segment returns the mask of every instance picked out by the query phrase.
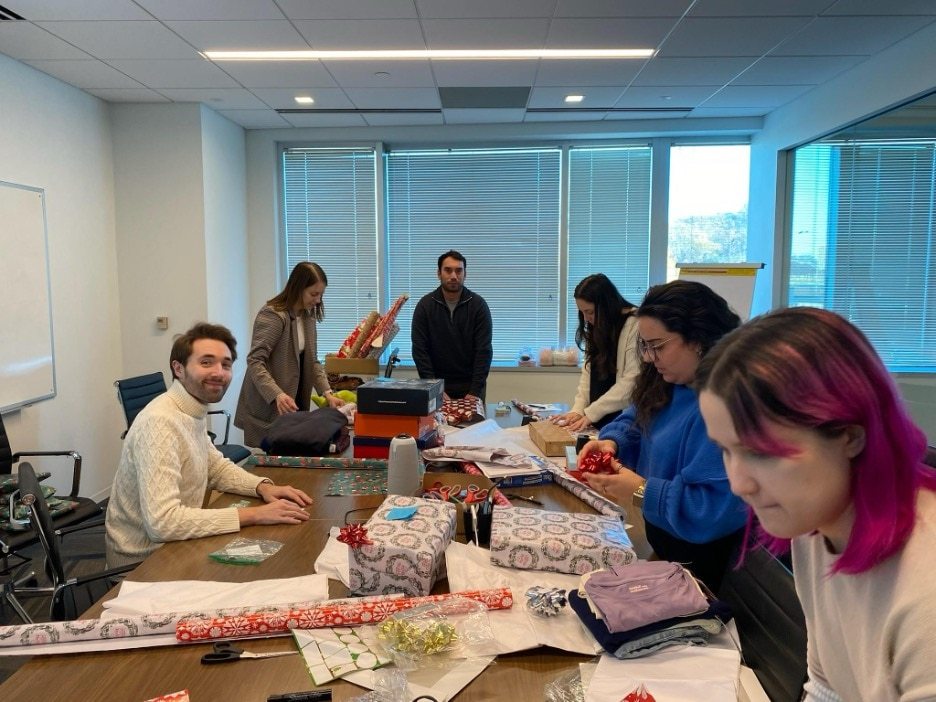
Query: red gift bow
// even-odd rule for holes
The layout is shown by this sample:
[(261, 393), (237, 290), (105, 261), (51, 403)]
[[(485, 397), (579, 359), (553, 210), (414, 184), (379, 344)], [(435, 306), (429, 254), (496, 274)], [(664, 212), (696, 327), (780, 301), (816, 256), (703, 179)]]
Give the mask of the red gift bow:
[(614, 474), (618, 472), (613, 465), (613, 454), (604, 452), (593, 451), (584, 456), (578, 464), (578, 468), (581, 473), (608, 474)]
[(346, 544), (351, 548), (359, 548), (364, 545), (372, 545), (373, 543), (368, 537), (367, 528), (360, 524), (349, 524), (340, 528), (337, 540)]
[(625, 697), (623, 698), (621, 702), (655, 702), (655, 698), (647, 691), (645, 685), (641, 684)]

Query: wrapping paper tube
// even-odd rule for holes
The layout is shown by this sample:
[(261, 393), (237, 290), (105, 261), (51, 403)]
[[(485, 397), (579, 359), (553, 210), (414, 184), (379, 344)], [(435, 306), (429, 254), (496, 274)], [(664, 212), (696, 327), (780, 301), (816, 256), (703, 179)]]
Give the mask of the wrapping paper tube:
[(390, 308), (380, 319), (372, 329), (364, 343), (359, 350), (359, 354), (363, 357), (367, 356), (375, 340), (383, 335), (391, 329), (402, 306), (409, 298), (408, 294), (403, 294), (394, 301)]
[(536, 456), (532, 456), (533, 461), (552, 473), (554, 482), (558, 484), (600, 513), (607, 516), (620, 517), (626, 515), (626, 510), (616, 503), (601, 496), (591, 488), (568, 474), (564, 469), (549, 461)]
[(366, 459), (346, 457), (315, 457), (256, 455), (248, 458), (244, 463), (245, 467), (257, 466), (274, 467), (291, 467), (337, 469), (349, 469), (386, 470), (389, 462), (385, 459)]
[(195, 618), (179, 621), (176, 630), (176, 639), (181, 642), (192, 642), (219, 639), (244, 638), (273, 635), (295, 629), (325, 628), (379, 623), (396, 612), (429, 603), (450, 600), (457, 597), (481, 602), (491, 609), (507, 609), (513, 606), (513, 598), (510, 588), (497, 588), (418, 597), (407, 597), (391, 599), (379, 597), (347, 599), (339, 602), (331, 601), (292, 609), (287, 612), (265, 612), (236, 616)]
[[(505, 497), (501, 491), (495, 488), (492, 501), (496, 505), (504, 507), (510, 507), (512, 505), (509, 499)], [(466, 474), (480, 476), (484, 476), (483, 472), (474, 463), (468, 462), (462, 462), (462, 469)]]

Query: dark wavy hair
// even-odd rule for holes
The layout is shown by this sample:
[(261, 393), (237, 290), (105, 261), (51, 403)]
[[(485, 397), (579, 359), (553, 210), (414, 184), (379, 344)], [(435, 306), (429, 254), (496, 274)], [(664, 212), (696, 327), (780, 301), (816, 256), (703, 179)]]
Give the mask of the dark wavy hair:
[[(833, 438), (852, 426), (861, 426), (865, 433), (865, 446), (851, 462), (851, 498), (856, 518), (847, 544), (831, 572), (860, 573), (869, 570), (898, 551), (909, 537), (916, 519), (916, 498), (919, 488), (936, 489), (936, 472), (923, 463), (927, 437), (911, 420), (890, 374), (863, 333), (838, 314), (815, 308), (799, 307), (775, 311), (756, 318), (723, 339), (701, 363), (695, 378), (699, 390), (713, 393), (725, 403), (740, 442), (752, 451), (775, 456), (790, 455), (790, 448), (770, 431), (769, 423), (811, 429)], [(773, 537), (755, 525), (753, 511), (749, 517), (749, 531), (774, 554), (787, 550), (790, 540)]]
[(620, 334), (628, 318), (633, 314), (635, 306), (624, 298), (610, 279), (602, 273), (588, 275), (576, 285), (574, 292), (574, 298), (593, 304), (595, 308), (595, 321), (593, 325), (587, 324), (581, 311), (578, 312), (578, 325), (575, 336), (576, 345), (584, 352), (585, 362), (601, 376), (607, 377), (616, 375), (617, 347)]
[[(308, 288), (320, 282), (327, 286), (329, 282), (324, 271), (317, 263), (305, 261), (296, 264), (291, 273), (283, 290), (274, 297), (267, 301), (268, 305), (281, 312), (291, 312), (301, 302), (303, 292)], [(323, 321), (325, 314), (324, 303), (321, 299), (311, 312), (318, 321)]]
[(185, 332), (175, 337), (170, 353), (170, 378), (176, 377), (172, 362), (178, 362), (184, 367), (192, 353), (194, 342), (201, 339), (209, 339), (221, 342), (228, 346), (233, 361), (237, 360), (236, 340), (231, 331), (226, 326), (204, 322), (198, 322)]
[[(701, 356), (705, 355), (722, 336), (739, 326), (741, 320), (724, 299), (705, 284), (692, 281), (678, 280), (651, 287), (636, 312), (637, 318), (646, 317), (656, 319), (670, 332), (678, 334), (686, 344), (698, 344)], [(662, 378), (652, 363), (644, 363), (636, 382), (632, 395), (636, 409), (636, 422), (641, 428), (646, 429), (658, 411), (667, 405), (672, 398), (673, 386)]]

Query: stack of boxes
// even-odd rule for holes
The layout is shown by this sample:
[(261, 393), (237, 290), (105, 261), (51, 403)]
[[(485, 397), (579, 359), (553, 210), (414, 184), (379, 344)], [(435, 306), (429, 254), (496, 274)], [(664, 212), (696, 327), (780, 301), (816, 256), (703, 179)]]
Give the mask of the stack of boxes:
[(436, 414), (442, 403), (443, 381), (439, 379), (400, 379), (378, 378), (360, 385), (357, 389), (357, 410), (354, 427), (353, 454), (354, 458), (370, 458), (389, 459), (390, 441), (399, 434), (404, 433), (414, 437), (420, 450), (442, 445), (443, 441)]

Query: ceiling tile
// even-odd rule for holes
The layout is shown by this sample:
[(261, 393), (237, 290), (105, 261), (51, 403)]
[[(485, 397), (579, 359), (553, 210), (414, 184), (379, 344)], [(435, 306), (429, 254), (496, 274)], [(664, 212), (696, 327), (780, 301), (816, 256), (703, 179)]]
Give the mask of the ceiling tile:
[(27, 22), (11, 21), (2, 21), (0, 25), (0, 52), (18, 60), (33, 59), (92, 59), (90, 55), (71, 45), (36, 25)]
[(171, 21), (166, 23), (169, 28), (201, 51), (261, 50), (307, 50), (310, 46), (288, 20), (259, 20), (257, 21)]
[(151, 19), (147, 13), (131, 0), (85, 0), (64, 2), (60, 0), (5, 0), (4, 6), (30, 21), (57, 20), (120, 20)]
[(267, 105), (248, 90), (241, 88), (164, 88), (159, 91), (168, 98), (175, 102), (201, 102), (215, 110), (230, 109), (267, 109)]
[(109, 61), (109, 64), (151, 88), (197, 88), (220, 87), (238, 87), (233, 79), (206, 60), (132, 60), (122, 59)]
[[(542, 87), (534, 88), (529, 98), (528, 107), (539, 108), (550, 107), (607, 108), (613, 106), (621, 96), (627, 86), (593, 87), (584, 88), (577, 86), (571, 87)], [(564, 98), (570, 94), (581, 94), (585, 98), (581, 103), (569, 104), (564, 102)]]
[(647, 62), (643, 59), (623, 59), (613, 60), (541, 60), (535, 83), (535, 87), (566, 86), (570, 85), (591, 86), (613, 86), (629, 84), (642, 66)]
[(248, 129), (281, 128), (290, 128), (292, 125), (276, 112), (272, 110), (218, 110), (219, 114)]
[(864, 56), (837, 56), (783, 57), (770, 55), (761, 59), (733, 81), (731, 85), (808, 85), (824, 83), (837, 75), (866, 60)]
[(655, 120), (666, 119), (681, 119), (690, 114), (689, 110), (682, 112), (666, 112), (650, 110), (642, 110), (638, 111), (614, 112), (608, 112), (604, 121), (635, 120), (646, 120), (651, 119)]
[(277, 0), (279, 6), (290, 19), (374, 19), (415, 18), (417, 14), (413, 0), (314, 0)]
[(649, 17), (666, 17), (679, 18), (691, 4), (691, 0), (559, 0), (555, 13), (555, 17), (624, 17), (628, 18)]
[(243, 86), (249, 88), (261, 87), (276, 88), (296, 88), (335, 87), (336, 83), (320, 61), (261, 62), (253, 61), (224, 61), (215, 63), (217, 67), (230, 75)]
[(811, 17), (782, 17), (768, 18), (732, 17), (728, 18), (691, 18), (683, 20), (662, 46), (660, 56), (666, 57), (681, 56), (757, 56), (762, 55), (810, 22)]
[(483, 60), (467, 61), (435, 60), (430, 63), (437, 83), (440, 87), (472, 87), (532, 85), (537, 72), (539, 62), (534, 60), (493, 60), (487, 61)]
[(930, 0), (891, 0), (887, 3), (880, 0), (839, 0), (832, 7), (821, 14), (826, 15), (936, 15), (936, 4)]
[(294, 114), (282, 115), (282, 117), (295, 127), (337, 127), (366, 126), (366, 123), (361, 115), (355, 114), (307, 114)]
[(765, 17), (776, 16), (810, 16), (818, 14), (830, 5), (830, 0), (783, 0), (779, 2), (775, 0), (705, 0), (693, 6), (689, 14), (690, 17), (706, 16), (711, 17), (732, 17), (755, 16)]
[(667, 86), (663, 87), (630, 87), (613, 107), (665, 108), (676, 107), (683, 107), (692, 108), (700, 104), (715, 93), (721, 86)]
[(363, 116), (368, 125), (373, 126), (397, 126), (420, 125), (441, 125), (445, 122), (441, 113), (419, 113), (407, 114), (385, 113), (370, 113)]
[(249, 20), (284, 19), (284, 15), (272, 0), (199, 0), (195, 3), (191, 0), (136, 0), (136, 2), (160, 20)]
[(515, 123), (524, 121), (525, 109), (443, 109), (443, 116), (446, 124), (487, 123)]
[(414, 19), (385, 19), (381, 20), (298, 20), (293, 23), (315, 50), (336, 50), (421, 49), (426, 48), (419, 22)]
[(524, 118), (524, 122), (560, 122), (601, 121), (607, 113), (604, 111), (586, 111), (582, 112), (527, 112)]
[(349, 88), (363, 87), (435, 87), (428, 60), (408, 61), (356, 61), (323, 61), (324, 66), (341, 86)]
[(594, 19), (555, 19), (551, 23), (546, 47), (552, 49), (571, 48), (617, 48), (652, 49), (657, 47), (673, 26), (675, 19), (619, 19), (598, 18)]
[(394, 88), (361, 88), (357, 89), (349, 89), (345, 91), (355, 107), (362, 109), (373, 109), (388, 108), (392, 109), (407, 108), (440, 108), (441, 104), (438, 92), (435, 88), (410, 88), (406, 89)]
[(934, 20), (933, 16), (878, 17), (821, 17), (773, 51), (772, 55), (788, 56), (807, 55), (872, 55), (903, 39)]
[(194, 58), (198, 56), (195, 50), (158, 21), (106, 21), (45, 22), (39, 23), (45, 29), (100, 59), (177, 59)]
[(810, 90), (815, 86), (807, 85), (765, 86), (737, 86), (731, 85), (724, 88), (703, 104), (707, 107), (758, 107), (777, 108)]
[(250, 91), (266, 104), (275, 109), (301, 109), (306, 107), (295, 102), (296, 95), (307, 95), (313, 97), (315, 101), (311, 108), (338, 109), (351, 109), (355, 107), (343, 90), (334, 88), (321, 88), (312, 90), (255, 88)]
[(133, 88), (137, 89), (142, 87), (137, 81), (101, 61), (91, 60), (39, 60), (25, 62), (41, 71), (45, 72), (79, 88)]
[(688, 58), (672, 58), (656, 57), (650, 60), (634, 81), (635, 86), (698, 85), (722, 85), (730, 81), (758, 59), (755, 55), (751, 57)]
[(416, 4), (420, 18), (502, 18), (506, 17), (527, 18), (548, 18), (552, 16), (556, 0), (511, 0), (507, 3), (502, 0), (472, 0), (468, 3), (464, 0), (416, 0)]
[(549, 28), (549, 20), (544, 18), (532, 19), (500, 19), (496, 21), (476, 19), (453, 19), (423, 20), (422, 25), (425, 31), (426, 39), (430, 49), (465, 49), (469, 48), (492, 49), (514, 48), (519, 49), (540, 49), (544, 47)]
[(763, 116), (769, 112), (771, 108), (761, 107), (738, 108), (726, 107), (711, 107), (705, 106), (695, 108), (689, 115), (692, 119), (697, 117), (704, 118), (735, 117), (750, 117)]
[(114, 102), (145, 103), (149, 102), (156, 103), (168, 103), (170, 100), (156, 92), (145, 88), (128, 88), (126, 89), (88, 89), (87, 92), (100, 98), (108, 102)]

